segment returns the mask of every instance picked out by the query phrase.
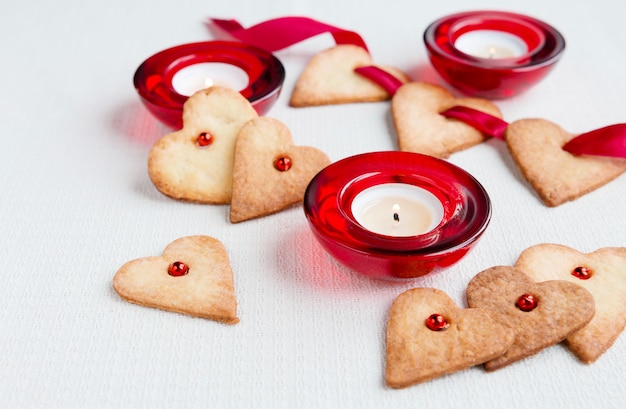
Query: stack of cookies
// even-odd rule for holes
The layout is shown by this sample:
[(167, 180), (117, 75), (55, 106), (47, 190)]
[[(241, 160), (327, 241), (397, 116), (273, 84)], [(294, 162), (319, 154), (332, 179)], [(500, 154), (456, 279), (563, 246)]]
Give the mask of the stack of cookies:
[(626, 248), (603, 248), (587, 255), (562, 245), (540, 244), (524, 250), (514, 266), (496, 266), (480, 272), (469, 282), (466, 292), (469, 309), (460, 308), (442, 291), (430, 288), (412, 289), (398, 296), (391, 307), (387, 329), (386, 362), (386, 382), (391, 387), (402, 388), (482, 363), (487, 371), (496, 370), (536, 353), (547, 347), (564, 341), (568, 347), (582, 362), (591, 363), (598, 359), (615, 341), (626, 325), (626, 306), (623, 302), (626, 296)]
[(212, 87), (197, 92), (188, 99), (183, 108), (183, 129), (164, 136), (154, 144), (148, 155), (148, 173), (155, 187), (164, 194), (175, 199), (199, 203), (216, 204), (230, 204), (230, 219), (233, 223), (272, 214), (302, 201), (306, 187), (314, 175), (331, 162), (328, 156), (316, 148), (294, 145), (290, 130), (278, 120), (267, 117), (259, 117), (247, 99), (237, 92), (224, 87)]

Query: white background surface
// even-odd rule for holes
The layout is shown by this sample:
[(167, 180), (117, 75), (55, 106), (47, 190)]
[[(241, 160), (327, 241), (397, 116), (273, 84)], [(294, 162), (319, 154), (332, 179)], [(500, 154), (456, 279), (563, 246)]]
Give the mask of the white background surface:
[[(594, 365), (582, 365), (561, 345), (489, 375), (478, 367), (398, 391), (384, 387), (384, 333), (389, 305), (400, 292), (419, 285), (443, 289), (464, 307), (466, 282), (479, 271), (494, 265), (511, 265), (524, 248), (542, 242), (561, 243), (586, 252), (605, 246), (626, 246), (626, 221), (623, 203), (626, 185), (624, 176), (590, 195), (554, 209), (545, 207), (522, 179), (501, 141), (490, 141), (449, 158), (485, 184), (494, 204), (493, 221), (475, 251), (445, 272), (400, 284), (373, 282), (335, 264), (312, 238), (300, 206), (266, 218), (230, 225), (227, 207), (186, 204), (168, 199), (155, 190), (147, 176), (146, 157), (151, 144), (168, 131), (143, 108), (132, 85), (133, 72), (145, 58), (170, 46), (213, 38), (202, 22), (206, 17), (235, 18), (247, 26), (278, 16), (303, 15), (361, 33), (377, 63), (396, 65), (417, 80), (440, 83), (427, 58), (421, 37), (428, 23), (449, 13), (472, 9), (499, 9), (521, 12), (550, 22), (566, 36), (568, 50), (556, 68), (544, 81), (524, 95), (498, 103), (508, 121), (532, 116), (550, 119), (573, 133), (626, 121), (625, 96), (626, 37), (623, 21), (626, 10), (622, 2), (606, 0), (557, 2), (539, 1), (289, 1), (267, 0), (229, 1), (44, 1), (4, 0), (0, 17), (0, 267), (0, 408), (188, 407), (363, 408), (470, 407), (625, 407), (626, 334)], [(227, 247), (233, 268), (241, 322), (234, 327), (137, 306), (122, 301), (111, 288), (112, 276), (126, 260), (157, 254), (175, 238), (201, 233), (218, 238)], [(282, 95), (270, 114), (289, 126), (297, 144), (317, 146), (335, 160), (359, 153), (397, 148), (388, 102), (298, 109), (287, 106), (295, 81), (311, 55), (333, 45), (331, 37), (324, 35), (277, 53), (288, 71)]]

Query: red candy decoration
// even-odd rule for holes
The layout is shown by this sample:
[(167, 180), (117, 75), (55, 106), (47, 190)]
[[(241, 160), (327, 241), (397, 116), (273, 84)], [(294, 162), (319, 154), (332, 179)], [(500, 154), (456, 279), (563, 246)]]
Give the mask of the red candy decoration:
[(213, 141), (213, 137), (211, 133), (207, 132), (203, 132), (198, 135), (196, 142), (197, 142), (198, 146), (202, 147), (210, 145)]
[(189, 270), (188, 266), (184, 263), (179, 261), (176, 261), (169, 265), (168, 270), (168, 274), (175, 277), (183, 276), (187, 274)]
[(278, 170), (282, 172), (286, 171), (290, 169), (292, 165), (292, 161), (289, 157), (283, 156), (285, 157), (280, 157), (276, 159), (274, 163), (274, 167)]
[(537, 307), (538, 303), (534, 296), (526, 293), (526, 294), (521, 295), (518, 299), (516, 303), (516, 306), (521, 310), (525, 312), (527, 312), (531, 311)]
[(590, 278), (591, 277), (591, 273), (586, 267), (582, 266), (578, 266), (573, 270), (571, 274), (575, 277), (576, 277), (582, 280), (586, 280)]
[(426, 319), (425, 323), (428, 328), (433, 331), (442, 331), (447, 329), (451, 325), (447, 321), (442, 315), (438, 314), (432, 314)]

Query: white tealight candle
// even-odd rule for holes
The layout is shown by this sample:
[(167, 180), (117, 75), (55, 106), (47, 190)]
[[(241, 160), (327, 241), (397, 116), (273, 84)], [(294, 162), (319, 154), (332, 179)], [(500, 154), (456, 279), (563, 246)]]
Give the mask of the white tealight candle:
[(528, 48), (526, 42), (521, 38), (511, 33), (495, 30), (474, 30), (463, 34), (458, 37), (454, 44), (454, 47), (466, 54), (481, 58), (496, 59), (520, 57), (528, 52)]
[(428, 232), (437, 226), (443, 217), (443, 207), (441, 203), (431, 192), (413, 185), (401, 183), (388, 183), (371, 187), (360, 192), (353, 200), (351, 206), (352, 213), (359, 224), (372, 232), (388, 236), (403, 237), (415, 236)]
[(248, 86), (249, 78), (246, 72), (242, 69), (234, 65), (218, 62), (207, 62), (190, 65), (176, 72), (172, 78), (172, 85), (176, 92), (185, 96), (190, 96), (200, 90), (216, 85), (227, 87), (237, 91), (244, 89)]

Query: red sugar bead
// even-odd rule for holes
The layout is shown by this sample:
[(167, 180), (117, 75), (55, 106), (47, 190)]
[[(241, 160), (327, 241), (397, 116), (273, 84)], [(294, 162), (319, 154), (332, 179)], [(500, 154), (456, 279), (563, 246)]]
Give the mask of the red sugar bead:
[(189, 270), (188, 266), (184, 263), (179, 261), (176, 261), (169, 265), (168, 270), (168, 274), (176, 277), (183, 276), (187, 274)]
[(276, 159), (274, 163), (274, 167), (278, 170), (282, 172), (286, 171), (290, 169), (292, 165), (292, 160), (288, 157), (284, 156)]
[(538, 303), (536, 299), (533, 295), (529, 294), (522, 294), (518, 299), (516, 303), (516, 306), (521, 310), (525, 312), (527, 312), (531, 311), (537, 307)]
[(210, 145), (213, 141), (213, 137), (211, 133), (207, 132), (203, 132), (198, 135), (196, 142), (197, 142), (198, 146), (202, 147)]
[(447, 321), (442, 315), (438, 314), (431, 314), (426, 320), (426, 325), (430, 330), (435, 331), (440, 331), (445, 330), (451, 325)]
[(591, 277), (591, 273), (586, 267), (582, 266), (578, 266), (573, 270), (571, 274), (575, 277), (576, 277), (582, 280), (586, 280), (590, 278)]

